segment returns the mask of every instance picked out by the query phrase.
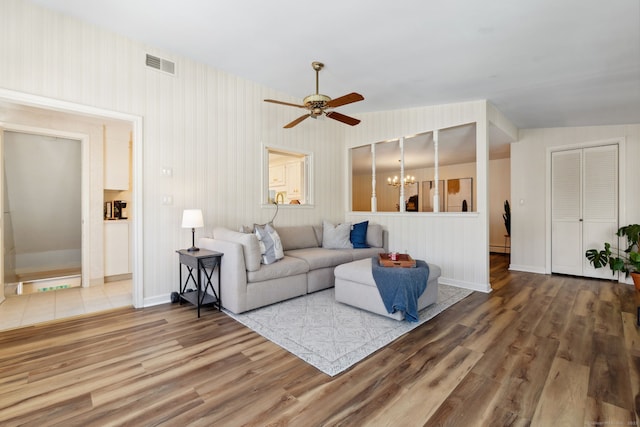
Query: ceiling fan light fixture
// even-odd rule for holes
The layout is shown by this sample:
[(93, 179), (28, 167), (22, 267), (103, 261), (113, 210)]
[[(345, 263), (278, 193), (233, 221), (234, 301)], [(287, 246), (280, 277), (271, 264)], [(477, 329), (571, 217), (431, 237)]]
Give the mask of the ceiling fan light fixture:
[(328, 102), (332, 99), (330, 97), (322, 94), (314, 94), (308, 96), (304, 98), (303, 103), (306, 107), (310, 109), (317, 108), (324, 108), (327, 102)]

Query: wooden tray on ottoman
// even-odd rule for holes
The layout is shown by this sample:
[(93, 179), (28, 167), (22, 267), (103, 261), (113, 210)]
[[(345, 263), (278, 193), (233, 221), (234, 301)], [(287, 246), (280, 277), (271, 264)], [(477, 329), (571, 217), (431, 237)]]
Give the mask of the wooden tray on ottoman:
[(386, 267), (412, 268), (416, 267), (416, 262), (410, 255), (406, 254), (397, 254), (397, 260), (391, 260), (390, 254), (386, 253), (379, 253), (379, 262), (381, 266)]

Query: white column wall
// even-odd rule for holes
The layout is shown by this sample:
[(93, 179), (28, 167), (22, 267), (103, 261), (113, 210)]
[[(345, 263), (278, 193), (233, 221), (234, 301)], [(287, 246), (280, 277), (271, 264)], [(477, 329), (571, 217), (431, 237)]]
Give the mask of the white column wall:
[[(366, 219), (383, 225), (389, 232), (389, 249), (402, 252), (406, 250), (415, 257), (439, 264), (442, 268), (442, 282), (486, 292), (492, 290), (489, 282), (488, 199), (488, 167), (488, 122), (486, 101), (469, 102), (386, 112), (362, 114), (360, 126), (345, 130), (347, 149), (372, 143), (473, 122), (477, 122), (477, 139), (476, 143), (477, 157), (477, 212), (461, 214), (447, 213), (387, 213), (347, 212), (345, 221), (358, 222)], [(350, 167), (345, 160), (345, 169)], [(345, 159), (350, 157), (345, 153)]]

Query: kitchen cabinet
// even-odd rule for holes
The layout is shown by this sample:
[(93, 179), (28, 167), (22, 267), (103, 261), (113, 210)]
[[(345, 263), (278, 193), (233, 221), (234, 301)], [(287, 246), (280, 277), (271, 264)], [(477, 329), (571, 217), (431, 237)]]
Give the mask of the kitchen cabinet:
[(129, 221), (121, 220), (104, 221), (104, 276), (109, 276), (127, 274), (131, 273), (130, 260), (129, 225)]
[(105, 129), (104, 146), (104, 189), (109, 190), (129, 190), (130, 186), (130, 133), (128, 130), (124, 131), (120, 129), (110, 127)]
[(288, 201), (295, 200), (301, 201), (303, 197), (302, 185), (303, 163), (298, 161), (294, 162), (288, 163), (287, 162), (285, 176), (286, 174), (286, 193)]
[(278, 165), (269, 167), (269, 187), (280, 186), (285, 185), (285, 165)]

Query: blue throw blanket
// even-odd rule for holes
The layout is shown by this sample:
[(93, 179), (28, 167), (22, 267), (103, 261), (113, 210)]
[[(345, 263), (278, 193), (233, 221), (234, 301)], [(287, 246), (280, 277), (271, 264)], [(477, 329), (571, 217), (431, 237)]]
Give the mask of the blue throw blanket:
[(386, 309), (390, 314), (398, 311), (404, 313), (405, 319), (411, 322), (417, 322), (419, 317), (418, 310), (418, 299), (422, 294), (426, 288), (429, 274), (429, 268), (427, 262), (420, 260), (416, 260), (416, 268), (410, 268), (384, 267), (379, 264), (378, 257), (372, 257), (372, 271), (375, 282), (384, 303)]

